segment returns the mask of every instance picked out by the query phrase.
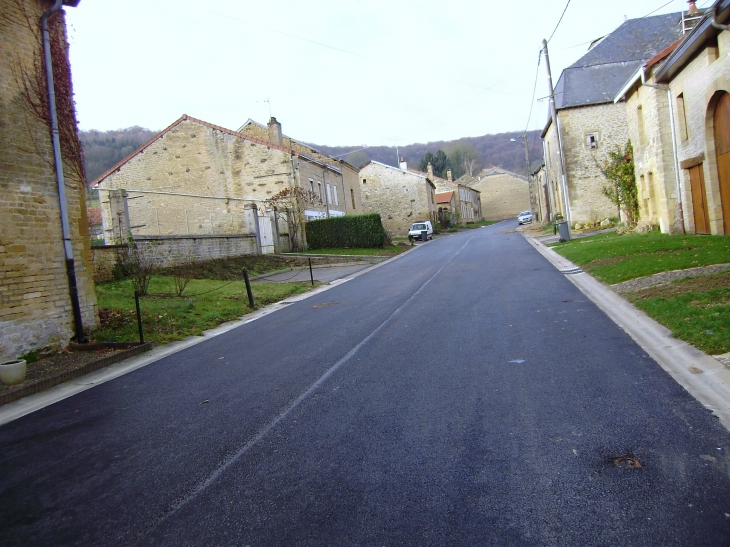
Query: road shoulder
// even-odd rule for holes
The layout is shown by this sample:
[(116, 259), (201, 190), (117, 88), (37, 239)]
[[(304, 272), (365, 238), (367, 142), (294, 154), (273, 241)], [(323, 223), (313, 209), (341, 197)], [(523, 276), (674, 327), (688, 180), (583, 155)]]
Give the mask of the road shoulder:
[(534, 248), (560, 271), (582, 292), (589, 298), (621, 328), (668, 373), (698, 401), (715, 415), (726, 428), (730, 431), (730, 369), (719, 361), (687, 343), (672, 337), (670, 331), (591, 276), (583, 272), (580, 268), (534, 238), (524, 233), (524, 237)]

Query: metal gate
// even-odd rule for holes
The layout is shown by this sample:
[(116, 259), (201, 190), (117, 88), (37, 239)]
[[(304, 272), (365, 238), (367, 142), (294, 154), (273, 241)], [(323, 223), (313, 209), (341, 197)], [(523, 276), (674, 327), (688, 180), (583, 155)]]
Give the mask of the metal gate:
[(261, 253), (264, 254), (272, 254), (275, 252), (273, 231), (272, 222), (272, 213), (265, 211), (263, 207), (258, 210), (258, 221), (260, 231)]

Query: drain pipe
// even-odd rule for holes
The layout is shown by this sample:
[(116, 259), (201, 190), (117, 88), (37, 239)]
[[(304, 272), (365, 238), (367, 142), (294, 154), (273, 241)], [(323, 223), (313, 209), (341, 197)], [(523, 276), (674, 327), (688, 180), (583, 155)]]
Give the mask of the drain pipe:
[(84, 333), (80, 307), (77, 283), (68, 216), (60, 141), (53, 75), (48, 19), (53, 14), (61, 10), (63, 0), (55, 0), (54, 5), (42, 14), (41, 20), (44, 61), (47, 84), (47, 90), (51, 121), (51, 129), (56, 178), (60, 205), (62, 230), (66, 267), (71, 301), (75, 326), (75, 336), (78, 343), (83, 343), (87, 341)]
[(680, 170), (678, 162), (678, 150), (675, 129), (675, 121), (671, 91), (668, 85), (651, 84), (646, 82), (645, 65), (641, 66), (641, 81), (642, 85), (648, 87), (667, 91), (668, 106), (670, 117), (673, 157), (673, 161), (675, 169), (675, 177), (677, 196), (677, 213), (682, 235), (685, 233), (685, 226), (683, 214), (683, 207), (681, 195), (681, 191)]

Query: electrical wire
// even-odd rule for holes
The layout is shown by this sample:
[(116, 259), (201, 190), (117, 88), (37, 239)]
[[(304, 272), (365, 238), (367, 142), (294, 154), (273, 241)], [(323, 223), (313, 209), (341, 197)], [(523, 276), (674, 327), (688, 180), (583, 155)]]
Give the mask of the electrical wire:
[(550, 36), (547, 41), (549, 43), (552, 38), (555, 34), (559, 27), (567, 10), (571, 0), (568, 0), (564, 9), (557, 24), (555, 28)]

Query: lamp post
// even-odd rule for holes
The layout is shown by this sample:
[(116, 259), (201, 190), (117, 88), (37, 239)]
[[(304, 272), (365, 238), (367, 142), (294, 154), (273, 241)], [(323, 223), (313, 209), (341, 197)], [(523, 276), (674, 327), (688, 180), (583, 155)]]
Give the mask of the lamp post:
[(529, 158), (528, 141), (527, 135), (526, 133), (521, 136), (519, 136), (515, 139), (514, 137), (509, 140), (512, 142), (517, 142), (521, 141), (524, 146), (526, 167), (527, 171), (527, 178), (531, 210), (535, 213), (535, 202), (533, 188), (532, 183), (530, 162)]

